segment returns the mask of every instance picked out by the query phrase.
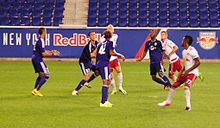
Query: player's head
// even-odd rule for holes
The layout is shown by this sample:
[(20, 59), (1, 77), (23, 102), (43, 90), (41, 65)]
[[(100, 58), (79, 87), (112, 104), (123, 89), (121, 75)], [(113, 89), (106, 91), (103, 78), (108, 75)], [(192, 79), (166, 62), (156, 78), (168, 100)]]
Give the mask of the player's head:
[(94, 31), (90, 31), (88, 34), (88, 36), (91, 41), (95, 41), (96, 37), (96, 33)]
[(185, 48), (192, 45), (193, 41), (193, 38), (191, 36), (187, 35), (185, 36), (184, 37), (182, 41), (182, 46)]
[(168, 35), (166, 31), (162, 31), (161, 34), (161, 40), (163, 40), (163, 41), (167, 39), (168, 37)]
[(39, 34), (41, 38), (45, 39), (46, 37), (46, 32), (47, 34), (46, 29), (47, 28), (42, 27), (38, 29), (38, 34)]
[(110, 23), (107, 27), (107, 30), (111, 32), (113, 35), (114, 31), (114, 26), (111, 24)]
[(150, 33), (151, 40), (155, 40), (156, 38), (156, 33), (153, 29)]
[(110, 31), (106, 30), (105, 32), (104, 30), (103, 36), (104, 34), (104, 38), (109, 40), (110, 38), (111, 40), (112, 34)]

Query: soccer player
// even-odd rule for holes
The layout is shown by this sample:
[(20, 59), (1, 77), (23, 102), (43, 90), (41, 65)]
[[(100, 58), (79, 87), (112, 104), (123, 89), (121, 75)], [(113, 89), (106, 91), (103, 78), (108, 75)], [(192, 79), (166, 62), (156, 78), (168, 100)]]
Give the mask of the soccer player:
[(191, 110), (190, 93), (190, 87), (191, 87), (193, 83), (196, 79), (198, 75), (198, 67), (200, 64), (200, 60), (199, 55), (196, 49), (192, 46), (191, 46), (193, 42), (193, 38), (190, 36), (186, 35), (183, 40), (182, 43), (182, 47), (183, 45), (184, 49), (182, 53), (183, 58), (185, 62), (185, 65), (182, 71), (180, 72), (176, 82), (173, 84), (169, 91), (167, 99), (163, 102), (158, 104), (160, 106), (170, 106), (173, 98), (174, 93), (176, 92), (176, 88), (180, 86), (180, 85), (184, 83), (185, 87), (184, 87), (186, 103), (186, 107), (185, 110), (189, 111)]
[[(156, 33), (153, 31), (151, 31), (150, 36), (151, 38), (152, 39), (146, 42), (144, 51), (142, 55), (137, 61), (139, 61), (143, 60), (146, 55), (148, 50), (149, 50), (150, 60), (150, 74), (152, 78), (152, 80), (160, 84), (164, 85), (164, 88), (168, 86), (171, 86), (171, 84), (169, 80), (164, 74), (164, 69), (162, 63), (161, 64), (163, 51), (162, 43), (158, 40), (156, 38)], [(161, 79), (155, 76), (158, 74), (159, 74), (159, 76), (163, 79)]]
[[(82, 72), (84, 76), (84, 79), (81, 80), (78, 85), (72, 93), (72, 95), (78, 95), (78, 91), (82, 88), (84, 84), (88, 82), (88, 83), (94, 79), (95, 79), (98, 74), (97, 70), (96, 72), (96, 67), (94, 62), (92, 61), (92, 57), (96, 56), (95, 55), (95, 51), (97, 47), (98, 43), (96, 40), (96, 33), (94, 31), (90, 31), (88, 35), (90, 40), (84, 48), (82, 52), (79, 60), (79, 64), (81, 68)], [(90, 78), (90, 72), (92, 71), (94, 72)], [(87, 85), (87, 87), (91, 88), (92, 87)]]
[(102, 97), (100, 105), (100, 107), (112, 107), (113, 103), (112, 105), (108, 100), (108, 90), (110, 82), (110, 72), (109, 61), (111, 56), (116, 56), (122, 59), (124, 62), (125, 58), (123, 55), (116, 52), (115, 51), (113, 46), (113, 42), (109, 40), (112, 38), (112, 32), (109, 31), (105, 31), (103, 35), (104, 35), (105, 41), (98, 45), (96, 57), (97, 61), (96, 60), (96, 65), (99, 72), (103, 81), (102, 92)]
[(183, 67), (181, 63), (181, 59), (180, 61), (178, 54), (177, 56), (176, 51), (178, 50), (178, 46), (172, 41), (168, 39), (168, 35), (166, 31), (162, 31), (161, 33), (161, 37), (162, 43), (164, 50), (164, 54), (168, 57), (169, 61), (169, 78), (170, 78), (174, 81), (176, 81), (177, 78), (174, 73), (177, 71), (179, 72), (181, 71)]
[[(113, 89), (111, 93), (111, 95), (113, 95), (117, 93), (116, 85), (113, 73), (113, 70), (115, 70), (117, 74), (118, 82), (118, 88), (121, 93), (125, 95), (128, 93), (124, 90), (122, 84), (123, 86), (123, 76), (122, 71), (119, 60), (117, 56), (111, 56), (109, 66), (110, 64), (111, 80), (111, 84)], [(111, 32), (112, 34), (112, 38), (110, 39), (113, 43), (113, 47), (116, 48), (117, 44), (118, 35), (114, 33), (114, 28), (110, 23), (107, 27), (107, 30)]]
[(59, 56), (60, 54), (60, 52), (56, 50), (50, 50), (52, 51), (46, 50), (45, 49), (45, 43), (44, 41), (46, 37), (47, 32), (45, 28), (42, 27), (38, 29), (39, 37), (35, 44), (33, 49), (32, 62), (35, 72), (36, 73), (40, 74), (39, 75), (36, 80), (34, 87), (34, 91), (33, 89), (32, 93), (34, 96), (38, 96), (42, 97), (43, 96), (41, 92), (40, 94), (40, 90), (41, 88), (49, 78), (50, 73), (49, 72), (48, 68), (44, 62), (43, 59), (44, 56)]

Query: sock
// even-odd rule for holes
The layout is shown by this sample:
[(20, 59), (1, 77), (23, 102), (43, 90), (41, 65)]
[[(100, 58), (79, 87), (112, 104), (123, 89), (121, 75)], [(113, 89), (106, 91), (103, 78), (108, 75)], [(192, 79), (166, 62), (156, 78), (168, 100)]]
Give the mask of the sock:
[(170, 88), (166, 101), (166, 102), (171, 103), (173, 98), (173, 94), (174, 95), (176, 91), (175, 88)]
[(108, 99), (108, 85), (103, 85), (102, 88), (102, 98), (101, 103), (104, 104)]
[(38, 76), (35, 83), (34, 88), (35, 89), (36, 89), (40, 81), (41, 77), (39, 76)]
[(115, 79), (113, 77), (111, 81), (112, 89), (115, 90), (116, 90), (116, 88)]
[(184, 90), (185, 94), (186, 104), (187, 107), (191, 107), (190, 98), (190, 91), (189, 87), (185, 86)]
[(123, 79), (123, 75), (121, 71), (120, 73), (117, 74), (118, 78), (118, 84), (119, 88), (122, 88)]
[(177, 78), (174, 74), (173, 77), (174, 82), (178, 81), (177, 80)]
[(41, 90), (40, 89), (43, 85), (49, 78), (49, 76), (45, 76), (41, 77), (41, 78), (37, 87), (37, 91)]
[(160, 78), (156, 77), (157, 78), (153, 79), (155, 82), (160, 83), (158, 84), (166, 85), (166, 83), (162, 80)]
[(82, 87), (87, 81), (84, 79), (82, 79), (79, 83), (77, 87), (76, 86), (75, 91), (79, 91)]
[(168, 78), (168, 76), (167, 78), (164, 74), (162, 77), (162, 79), (165, 81), (166, 85), (170, 85), (171, 87), (171, 84)]
[(90, 82), (96, 78), (96, 76), (97, 75), (93, 74), (92, 75), (87, 82), (89, 83)]

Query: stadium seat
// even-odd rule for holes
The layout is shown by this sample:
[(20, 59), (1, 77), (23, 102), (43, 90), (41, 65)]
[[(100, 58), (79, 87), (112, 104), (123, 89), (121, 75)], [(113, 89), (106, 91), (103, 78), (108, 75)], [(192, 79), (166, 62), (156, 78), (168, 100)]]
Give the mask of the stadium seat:
[(137, 16), (137, 11), (136, 10), (134, 11), (130, 11), (129, 13), (129, 17), (132, 18), (136, 18)]
[(118, 25), (120, 27), (126, 27), (127, 25), (127, 18), (119, 18)]
[(58, 17), (56, 19), (55, 17), (53, 21), (54, 25), (55, 26), (59, 26), (59, 24), (62, 24), (62, 18)]
[(146, 27), (147, 25), (147, 19), (145, 18), (139, 18), (138, 22), (138, 26), (141, 27)]
[(219, 27), (218, 19), (211, 19), (210, 22), (210, 27)]
[(138, 18), (129, 18), (129, 22), (128, 26), (133, 27), (137, 27), (138, 26), (137, 19)]
[(88, 26), (93, 27), (97, 26), (96, 25), (96, 18), (88, 18)]
[(155, 18), (150, 18), (149, 21), (148, 26), (151, 27), (156, 27), (157, 25), (157, 19)]
[(198, 19), (190, 19), (190, 27), (198, 27), (199, 26)]
[(208, 19), (203, 19), (201, 20), (200, 18), (200, 27), (208, 27), (209, 26)]
[(10, 25), (10, 22), (8, 21), (10, 21), (8, 17), (3, 17), (5, 18), (0, 18), (0, 25)]
[(178, 22), (177, 18), (175, 19), (170, 19), (169, 23), (171, 24), (168, 26), (173, 27), (178, 27)]
[(32, 25), (35, 26), (41, 26), (41, 17), (36, 17), (38, 16), (32, 18)]
[(116, 18), (117, 17), (117, 13), (114, 11), (109, 11), (109, 16), (108, 14), (109, 18)]
[(188, 19), (187, 18), (183, 18), (179, 20), (179, 26), (182, 27), (188, 27)]
[(120, 11), (119, 13), (119, 17), (122, 18), (126, 18), (127, 16), (127, 11)]
[(168, 18), (161, 19), (160, 17), (159, 22), (159, 26), (162, 27), (167, 27), (168, 26), (167, 19)]
[(145, 18), (146, 20), (147, 16), (147, 11), (140, 11), (139, 14), (139, 18)]
[(21, 25), (26, 26), (30, 26), (30, 18), (28, 17), (24, 17), (22, 18), (21, 19)]
[(52, 22), (51, 17), (44, 17), (43, 21), (43, 25), (46, 26), (51, 26), (52, 24)]
[(117, 18), (109, 18), (108, 23), (108, 24), (112, 24), (114, 26), (118, 26), (117, 22)]
[(107, 24), (106, 18), (99, 18), (98, 21), (98, 26), (104, 27), (108, 25)]
[(15, 26), (20, 26), (20, 18), (18, 17), (11, 17), (10, 20), (10, 22), (11, 20), (10, 25)]

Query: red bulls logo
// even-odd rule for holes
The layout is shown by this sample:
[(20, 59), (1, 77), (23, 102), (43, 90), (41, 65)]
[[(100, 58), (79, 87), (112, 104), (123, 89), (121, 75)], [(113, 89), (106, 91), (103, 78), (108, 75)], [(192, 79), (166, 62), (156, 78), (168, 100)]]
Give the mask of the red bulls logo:
[(197, 38), (197, 41), (202, 48), (208, 50), (214, 48), (215, 46), (218, 42), (218, 38), (216, 36), (216, 32), (200, 32), (199, 34), (199, 38)]

